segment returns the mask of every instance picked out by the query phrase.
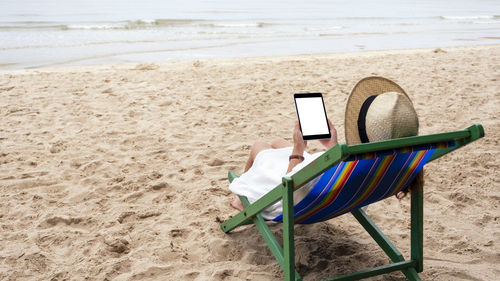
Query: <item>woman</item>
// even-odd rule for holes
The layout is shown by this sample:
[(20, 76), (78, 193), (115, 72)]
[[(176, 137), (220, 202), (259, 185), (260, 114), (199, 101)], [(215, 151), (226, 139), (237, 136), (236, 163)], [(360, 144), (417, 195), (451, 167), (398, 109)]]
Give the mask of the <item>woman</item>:
[[(404, 91), (396, 83), (381, 77), (367, 77), (359, 82), (352, 91), (347, 104), (345, 126), (346, 142), (350, 145), (418, 135), (418, 117), (411, 101)], [(229, 188), (236, 194), (246, 196), (252, 203), (280, 184), (283, 176), (291, 176), (305, 166), (321, 155), (323, 151), (312, 155), (305, 151), (307, 144), (303, 139), (297, 121), (293, 134), (293, 144), (281, 138), (276, 139), (270, 143), (259, 141), (253, 145), (243, 174), (232, 182)], [(294, 192), (294, 200), (296, 204), (305, 197), (311, 188), (316, 184), (320, 176)], [(261, 214), (266, 219), (273, 219), (282, 212), (281, 201), (265, 209)], [(332, 137), (327, 140), (319, 140), (327, 150), (337, 144), (337, 133), (331, 121), (328, 119)], [(231, 206), (239, 210), (244, 208), (237, 196), (230, 202)], [(410, 187), (423, 184), (422, 171), (410, 185)]]
[[(242, 196), (244, 192), (252, 203), (280, 183), (283, 176), (290, 176), (315, 159), (320, 156), (323, 152), (316, 153), (312, 155), (306, 152), (307, 142), (303, 140), (302, 134), (299, 127), (299, 123), (297, 121), (293, 133), (293, 144), (282, 138), (276, 138), (270, 143), (259, 141), (255, 142), (250, 151), (249, 159), (247, 161), (243, 175), (239, 178), (235, 180), (237, 184), (231, 184), (230, 189), (234, 192)], [(332, 122), (328, 120), (332, 138), (318, 141), (328, 150), (337, 144), (337, 132)], [(238, 197), (235, 197), (229, 205), (239, 210), (243, 210), (244, 207)], [(248, 181), (254, 184), (245, 188), (248, 190), (238, 191), (246, 187), (241, 187), (241, 181)], [(254, 194), (248, 194), (252, 187), (256, 187), (257, 196), (251, 196)], [(251, 180), (254, 177), (262, 177), (264, 182), (260, 184), (254, 182), (259, 179)], [(264, 178), (268, 175), (275, 180)], [(256, 158), (258, 165), (254, 165)], [(287, 165), (286, 173), (284, 168)], [(285, 163), (286, 159), (289, 163)]]

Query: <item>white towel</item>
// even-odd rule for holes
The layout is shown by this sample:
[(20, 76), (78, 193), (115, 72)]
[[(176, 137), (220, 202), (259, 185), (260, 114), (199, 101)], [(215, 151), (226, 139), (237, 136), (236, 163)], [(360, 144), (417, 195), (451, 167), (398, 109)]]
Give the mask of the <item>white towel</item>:
[[(294, 167), (290, 173), (286, 173), (289, 163), (289, 157), (292, 152), (293, 147), (287, 147), (278, 149), (267, 149), (258, 153), (251, 168), (230, 184), (229, 189), (236, 194), (246, 196), (251, 204), (253, 203), (281, 183), (283, 176), (291, 176), (320, 156), (324, 152), (319, 152), (312, 155), (304, 151), (304, 156), (305, 160)], [(282, 201), (280, 200), (266, 209), (261, 213), (264, 218), (269, 220), (273, 219), (282, 213)], [(321, 177), (321, 175), (315, 179), (294, 192), (294, 205), (300, 202)]]

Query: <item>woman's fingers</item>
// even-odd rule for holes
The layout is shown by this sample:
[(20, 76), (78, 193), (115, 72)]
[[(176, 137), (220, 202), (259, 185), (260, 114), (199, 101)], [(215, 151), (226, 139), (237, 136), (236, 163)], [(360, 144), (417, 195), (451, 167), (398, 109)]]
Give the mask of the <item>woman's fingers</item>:
[(326, 139), (320, 140), (321, 145), (322, 144), (328, 149), (332, 147), (337, 144), (337, 133), (335, 128), (333, 124), (330, 119), (328, 119), (328, 123), (330, 128), (331, 137), (330, 139)]

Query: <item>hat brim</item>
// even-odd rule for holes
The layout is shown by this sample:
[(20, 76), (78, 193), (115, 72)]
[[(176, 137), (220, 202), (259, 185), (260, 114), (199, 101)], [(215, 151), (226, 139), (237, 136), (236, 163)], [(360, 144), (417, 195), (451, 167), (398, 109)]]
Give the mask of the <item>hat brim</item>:
[(410, 100), (408, 96), (402, 88), (394, 82), (386, 78), (382, 77), (373, 76), (371, 77), (367, 77), (359, 81), (354, 87), (347, 102), (345, 114), (345, 138), (348, 145), (360, 144), (361, 142), (358, 129), (358, 119), (359, 113), (363, 104), (368, 97), (388, 92), (397, 92), (405, 95)]

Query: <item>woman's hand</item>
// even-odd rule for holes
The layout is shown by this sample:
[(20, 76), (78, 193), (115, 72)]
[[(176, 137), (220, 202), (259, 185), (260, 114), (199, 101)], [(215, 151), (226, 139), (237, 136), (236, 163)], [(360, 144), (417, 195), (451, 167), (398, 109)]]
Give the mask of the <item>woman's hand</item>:
[(337, 132), (332, 122), (328, 118), (328, 123), (330, 128), (331, 138), (329, 139), (323, 139), (318, 141), (323, 145), (328, 149), (329, 149), (334, 146), (337, 145), (338, 142), (337, 137)]
[(299, 122), (297, 121), (294, 129), (293, 136), (294, 145), (292, 154), (297, 155), (303, 155), (303, 151), (304, 152), (307, 145), (307, 141), (303, 140), (303, 137), (301, 131), (300, 132)]

